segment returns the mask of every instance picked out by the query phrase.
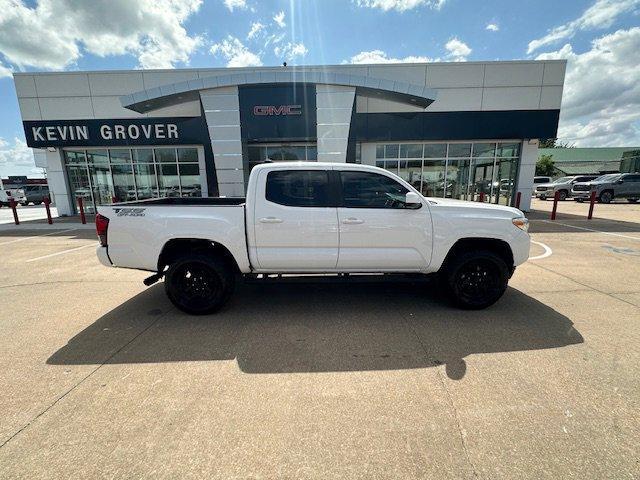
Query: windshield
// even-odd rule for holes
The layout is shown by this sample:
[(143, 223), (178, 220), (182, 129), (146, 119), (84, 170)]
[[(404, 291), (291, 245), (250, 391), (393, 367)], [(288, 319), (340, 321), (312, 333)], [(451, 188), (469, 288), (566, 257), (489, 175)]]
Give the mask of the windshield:
[(567, 176), (566, 177), (562, 177), (558, 179), (551, 183), (565, 183), (570, 181), (575, 177)]
[(607, 182), (612, 181), (620, 177), (620, 174), (605, 174), (591, 181), (596, 182)]

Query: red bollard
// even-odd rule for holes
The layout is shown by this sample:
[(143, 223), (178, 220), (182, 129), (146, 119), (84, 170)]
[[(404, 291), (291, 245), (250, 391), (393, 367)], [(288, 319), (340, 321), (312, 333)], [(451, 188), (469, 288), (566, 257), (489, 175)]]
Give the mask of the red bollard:
[(594, 205), (596, 200), (596, 191), (592, 191), (590, 197), (590, 205), (587, 219), (591, 220), (593, 216)]
[(559, 191), (556, 191), (554, 195), (554, 200), (553, 207), (551, 215), (551, 220), (555, 220), (556, 218), (557, 205), (559, 200)]
[(479, 202), (484, 202), (484, 198), (485, 194), (484, 192), (480, 192), (479, 197)]
[(116, 196), (112, 196), (112, 204), (118, 203), (117, 197)]
[(80, 214), (81, 222), (82, 224), (86, 224), (86, 219), (84, 211), (83, 198), (81, 197), (77, 197), (77, 200)]
[(516, 196), (516, 200), (515, 207), (518, 208), (520, 207), (521, 197), (521, 193), (522, 192), (518, 191)]
[(10, 198), (9, 200), (10, 208), (12, 209), (13, 213), (14, 221), (16, 225), (19, 225), (20, 224), (17, 212), (17, 206), (16, 202), (14, 198)]
[(47, 216), (47, 220), (48, 224), (52, 224), (53, 223), (50, 210), (50, 205), (51, 201), (49, 197), (47, 196), (48, 197), (44, 197), (43, 202), (45, 206)]

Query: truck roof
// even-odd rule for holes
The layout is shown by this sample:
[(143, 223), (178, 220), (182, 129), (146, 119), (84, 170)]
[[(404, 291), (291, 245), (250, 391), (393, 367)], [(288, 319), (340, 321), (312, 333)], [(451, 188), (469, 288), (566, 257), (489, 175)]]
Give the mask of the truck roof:
[(356, 170), (367, 171), (386, 172), (386, 170), (375, 166), (350, 163), (318, 162), (300, 161), (282, 161), (278, 162), (271, 162), (260, 164), (254, 167), (253, 170), (265, 170), (277, 168), (296, 169), (314, 169), (347, 170)]

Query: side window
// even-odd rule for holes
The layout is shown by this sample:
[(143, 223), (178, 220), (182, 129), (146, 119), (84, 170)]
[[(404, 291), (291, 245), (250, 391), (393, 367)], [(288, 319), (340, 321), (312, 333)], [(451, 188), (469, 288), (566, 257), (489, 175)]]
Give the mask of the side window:
[(624, 181), (627, 182), (633, 182), (635, 183), (640, 182), (640, 175), (631, 175), (624, 177)]
[(266, 186), (266, 200), (282, 205), (300, 207), (326, 207), (330, 205), (328, 172), (319, 170), (284, 170), (268, 172)]
[(409, 190), (396, 181), (389, 177), (375, 173), (352, 171), (341, 171), (340, 176), (342, 185), (343, 199), (343, 206), (349, 208), (404, 208), (405, 195)]

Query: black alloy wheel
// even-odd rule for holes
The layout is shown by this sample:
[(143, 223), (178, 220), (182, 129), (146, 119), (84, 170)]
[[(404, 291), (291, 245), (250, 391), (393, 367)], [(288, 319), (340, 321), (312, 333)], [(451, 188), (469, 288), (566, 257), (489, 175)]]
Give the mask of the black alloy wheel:
[(201, 315), (212, 313), (220, 309), (228, 300), (233, 290), (234, 284), (234, 274), (225, 264), (217, 259), (202, 255), (195, 255), (179, 259), (171, 265), (165, 276), (165, 289), (169, 298), (176, 307), (187, 313)]
[(460, 307), (466, 309), (480, 309), (488, 307), (497, 301), (503, 294), (506, 289), (509, 275), (508, 267), (501, 257), (489, 251), (471, 251), (463, 254), (453, 260), (448, 268), (447, 282), (450, 295), (455, 303)]

